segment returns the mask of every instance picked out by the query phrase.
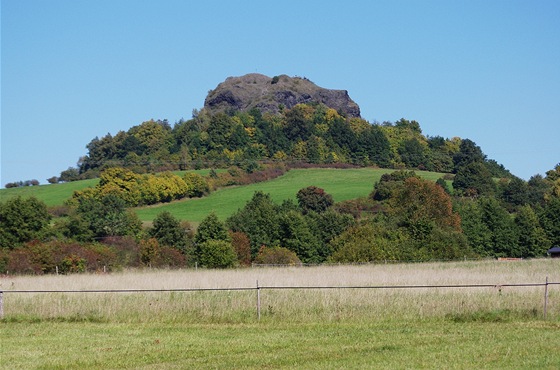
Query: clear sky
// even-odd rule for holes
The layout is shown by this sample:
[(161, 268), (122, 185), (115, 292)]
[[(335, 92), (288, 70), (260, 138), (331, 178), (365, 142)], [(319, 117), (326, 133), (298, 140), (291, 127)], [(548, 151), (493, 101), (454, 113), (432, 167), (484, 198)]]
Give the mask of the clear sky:
[(192, 117), (192, 110), (202, 108), (207, 92), (227, 77), (256, 72), (271, 76), (282, 74), (306, 77), (324, 88), (345, 89), (360, 106), (363, 118), (371, 122), (395, 121), (401, 118), (419, 121), (424, 135), (469, 138), (482, 148), (483, 152), (524, 180), (553, 168), (560, 160), (560, 0), (478, 0), (458, 1), (412, 0), (316, 1), (154, 0), (1, 0), (1, 186), (14, 181), (36, 179), (45, 184), (47, 179), (74, 165), (87, 151), (85, 147), (94, 137), (125, 130), (148, 119), (168, 119), (170, 123)]

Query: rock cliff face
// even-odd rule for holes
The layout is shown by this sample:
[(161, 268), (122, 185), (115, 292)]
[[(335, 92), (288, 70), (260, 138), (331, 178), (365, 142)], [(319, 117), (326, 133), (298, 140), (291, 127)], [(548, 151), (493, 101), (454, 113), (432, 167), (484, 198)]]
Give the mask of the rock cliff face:
[(277, 113), (283, 108), (291, 108), (297, 104), (304, 103), (322, 103), (329, 107), (334, 109), (349, 117), (360, 117), (360, 108), (349, 96), (347, 90), (334, 90), (322, 88), (305, 78), (282, 75), (271, 78), (265, 75), (253, 73), (238, 77), (229, 77), (208, 94), (203, 107), (211, 112), (225, 111), (230, 109), (244, 111), (254, 108), (259, 108), (262, 112)]

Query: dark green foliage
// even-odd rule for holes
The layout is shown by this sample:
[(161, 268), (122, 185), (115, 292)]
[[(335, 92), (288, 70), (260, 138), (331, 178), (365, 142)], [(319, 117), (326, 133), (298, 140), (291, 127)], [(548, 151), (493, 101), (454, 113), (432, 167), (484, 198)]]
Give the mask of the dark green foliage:
[(7, 248), (11, 249), (25, 242), (35, 239), (42, 239), (48, 234), (48, 227), (51, 217), (47, 211), (46, 205), (41, 201), (34, 197), (24, 198), (17, 196), (6, 201), (0, 204), (0, 248)]
[(542, 257), (546, 255), (546, 252), (550, 245), (550, 243), (544, 230), (539, 223), (537, 215), (531, 207), (526, 205), (519, 208), (514, 220), (518, 231), (518, 242), (522, 258), (523, 257)]
[(322, 261), (320, 250), (322, 246), (322, 244), (318, 237), (313, 233), (306, 219), (302, 214), (295, 211), (291, 211), (281, 215), (279, 222), (279, 233), (280, 245), (281, 245), (292, 251), (305, 263), (318, 263)]
[(447, 187), (447, 182), (442, 178), (438, 178), (435, 183), (441, 187), (442, 187), (447, 194), (451, 194), (451, 192), (448, 186)]
[(203, 267), (210, 268), (229, 268), (235, 266), (237, 259), (235, 251), (230, 242), (223, 240), (210, 239), (200, 243), (197, 247), (198, 252), (197, 256), (199, 264)]
[(388, 140), (382, 131), (375, 125), (370, 125), (358, 134), (356, 140), (356, 147), (353, 152), (354, 158), (360, 160), (365, 160), (370, 164), (374, 164), (383, 167), (389, 166), (391, 154), (390, 153), (390, 145)]
[(251, 244), (251, 252), (254, 257), (262, 245), (272, 246), (278, 244), (278, 227), (279, 207), (273, 203), (269, 194), (258, 191), (254, 193), (252, 199), (241, 209), (236, 213), (227, 219), (226, 223), (229, 229), (235, 232), (243, 232), (249, 237)]
[(136, 214), (126, 209), (126, 202), (119, 197), (113, 194), (108, 194), (100, 198), (90, 197), (85, 197), (81, 199), (75, 214), (70, 222), (73, 225), (81, 225), (73, 228), (79, 229), (83, 228), (86, 235), (90, 232), (93, 240), (109, 236), (135, 236), (139, 234), (141, 230), (141, 223)]
[(297, 197), (298, 203), (304, 214), (313, 211), (319, 213), (326, 211), (330, 207), (335, 203), (331, 195), (326, 193), (323, 189), (314, 186), (310, 186), (299, 190), (296, 196)]
[(412, 171), (408, 171), (400, 170), (391, 173), (383, 174), (380, 179), (379, 183), (375, 184), (373, 193), (371, 195), (374, 200), (381, 201), (385, 200), (391, 197), (396, 189), (400, 187), (404, 182), (407, 178), (414, 177), (419, 177)]
[(188, 234), (190, 230), (185, 227), (186, 225), (182, 226), (179, 220), (174, 217), (168, 211), (158, 214), (154, 220), (152, 227), (149, 229), (148, 234), (159, 242), (160, 245), (173, 247), (183, 252), (185, 252), (190, 241)]
[(482, 256), (503, 257), (523, 257), (523, 248), (520, 248), (518, 230), (513, 219), (502, 205), (494, 198), (481, 198), (474, 201), (467, 201), (458, 208), (462, 221), (462, 229), (474, 251)]
[(418, 168), (425, 169), (427, 164), (427, 158), (424, 147), (421, 144), (416, 138), (415, 138), (404, 141), (398, 151), (402, 161), (407, 168)]
[(459, 152), (453, 156), (454, 168), (454, 172), (457, 173), (461, 169), (466, 166), (472, 163), (483, 163), (486, 158), (482, 151), (480, 147), (478, 146), (472, 141), (468, 139), (462, 140), (460, 145)]
[(482, 195), (490, 195), (494, 194), (496, 190), (496, 186), (492, 178), (491, 174), (482, 162), (472, 162), (463, 166), (458, 170), (453, 182), (453, 188), (458, 191), (460, 191), (464, 194), (469, 196)]
[(220, 221), (214, 212), (211, 212), (206, 218), (202, 220), (202, 221), (197, 229), (194, 239), (194, 242), (198, 245), (205, 242), (209, 240), (221, 240), (225, 241), (230, 242), (230, 236), (226, 228), (224, 223)]
[(539, 215), (539, 219), (541, 224), (545, 231), (550, 244), (549, 243), (549, 248), (553, 246), (560, 245), (560, 197), (552, 197), (545, 205)]
[(548, 181), (544, 179), (541, 175), (536, 175), (531, 177), (527, 183), (528, 191), (527, 189), (528, 194), (527, 195), (529, 204), (533, 206), (544, 205), (545, 201), (545, 196), (550, 187)]
[(501, 193), (501, 198), (507, 203), (513, 206), (520, 206), (529, 203), (529, 196), (527, 183), (523, 180), (514, 176), (511, 180), (509, 180), (505, 186), (503, 186)]

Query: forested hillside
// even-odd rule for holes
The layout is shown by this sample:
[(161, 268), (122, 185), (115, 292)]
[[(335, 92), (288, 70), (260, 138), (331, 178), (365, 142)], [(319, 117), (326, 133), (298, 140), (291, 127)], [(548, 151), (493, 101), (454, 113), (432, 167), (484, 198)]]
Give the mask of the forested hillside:
[(484, 168), (471, 169), (495, 177), (511, 177), (510, 173), (502, 166), (487, 158), (475, 143), (467, 139), (423, 136), (419, 122), (402, 119), (394, 123), (371, 124), (360, 118), (346, 118), (333, 109), (321, 104), (299, 104), (290, 109), (286, 109), (279, 115), (263, 114), (257, 109), (246, 112), (236, 111), (229, 115), (224, 113), (210, 114), (206, 111), (194, 112), (194, 117), (187, 121), (179, 121), (172, 126), (166, 121), (147, 121), (126, 131), (121, 131), (114, 135), (108, 134), (100, 138), (94, 138), (87, 146), (88, 154), (79, 160), (78, 167), (61, 172), (60, 181), (67, 181), (95, 177), (104, 169), (116, 166), (128, 168), (138, 173), (205, 168), (223, 168), (234, 165), (249, 171), (258, 167), (259, 162), (270, 162), (326, 164), (347, 164), (400, 169), (404, 168), (451, 173), (456, 173), (470, 161), (480, 162)]
[[(121, 268), (126, 266), (173, 267), (196, 266), (221, 268), (258, 263), (301, 263), (450, 260), (468, 258), (523, 257), (544, 257), (549, 248), (560, 243), (560, 164), (542, 176), (537, 175), (527, 181), (517, 178), (496, 162), (487, 158), (482, 149), (469, 139), (424, 136), (418, 122), (404, 119), (391, 123), (372, 124), (358, 117), (347, 117), (321, 103), (309, 103), (281, 109), (279, 114), (262, 113), (257, 109), (211, 113), (206, 110), (195, 111), (192, 119), (171, 125), (166, 121), (148, 121), (116, 134), (93, 139), (87, 146), (87, 154), (79, 160), (77, 167), (64, 171), (49, 182), (69, 182), (81, 179), (100, 178), (94, 186), (76, 191), (63, 205), (48, 207), (33, 196), (14, 196), (0, 203), (0, 273), (64, 273)], [(258, 190), (244, 206), (223, 220), (210, 211), (197, 226), (166, 211), (158, 213), (151, 224), (143, 225), (134, 211), (135, 207), (175, 201), (188, 215), (189, 199), (201, 197), (228, 186), (243, 186), (278, 178), (295, 167), (311, 167), (378, 167), (392, 169), (377, 180), (371, 180), (371, 194), (335, 203), (332, 195), (314, 184), (303, 187), (282, 203), (273, 202), (270, 194)], [(415, 170), (437, 171), (442, 174), (435, 182), (419, 177)], [(206, 176), (189, 171), (202, 168), (210, 169)]]

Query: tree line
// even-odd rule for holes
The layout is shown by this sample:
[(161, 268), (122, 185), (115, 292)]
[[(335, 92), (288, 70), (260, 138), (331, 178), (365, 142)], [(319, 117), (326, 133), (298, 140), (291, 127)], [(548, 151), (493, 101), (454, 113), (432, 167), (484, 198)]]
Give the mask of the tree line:
[[(71, 272), (130, 266), (188, 266), (227, 267), (254, 263), (300, 263), (363, 262), (387, 260), (410, 261), (495, 257), (542, 257), (551, 246), (560, 244), (560, 164), (543, 175), (535, 175), (528, 182), (513, 176), (502, 166), (486, 157), (479, 146), (469, 139), (425, 137), (416, 121), (400, 120), (394, 123), (371, 124), (361, 119), (344, 117), (334, 110), (318, 104), (301, 104), (276, 115), (262, 114), (258, 110), (211, 114), (195, 111), (191, 120), (176, 122), (173, 128), (165, 121), (148, 121), (117, 134), (93, 139), (87, 146), (88, 154), (52, 182), (100, 177), (97, 187), (76, 192), (62, 207), (48, 208), (35, 198), (16, 197), (0, 203), (0, 271), (46, 273), (54, 271)], [(368, 197), (334, 204), (330, 195), (315, 187), (300, 189), (296, 200), (275, 204), (269, 194), (257, 193), (243, 208), (222, 222), (212, 213), (196, 228), (168, 213), (159, 214), (149, 228), (143, 227), (131, 207), (204, 196), (220, 187), (265, 181), (283, 174), (292, 164), (304, 164), (328, 166), (346, 165), (387, 167), (399, 170), (382, 176)], [(204, 167), (228, 169), (202, 176), (189, 172), (180, 176), (169, 171), (195, 169)], [(421, 179), (413, 172), (417, 169), (446, 173), (434, 183)]]
[[(269, 194), (258, 192), (239, 210), (223, 221), (211, 212), (196, 228), (166, 212), (158, 214), (150, 227), (144, 227), (130, 207), (130, 195), (136, 193), (132, 185), (138, 177), (121, 168), (107, 170), (99, 184), (87, 197), (77, 192), (62, 211), (48, 207), (34, 197), (15, 197), (0, 204), (0, 273), (67, 273), (131, 267), (194, 267), (222, 268), (262, 263), (272, 264), (317, 263), (352, 263), (359, 262), (453, 260), (467, 258), (519, 257), (523, 258), (542, 257), (551, 246), (560, 244), (560, 164), (555, 169), (548, 171), (546, 177), (536, 176), (527, 182), (513, 180), (497, 182), (492, 192), (478, 193), (474, 190), (453, 191), (454, 181), (446, 181), (442, 178), (435, 182), (422, 179), (412, 171), (401, 170), (383, 175), (368, 197), (336, 203), (323, 189), (312, 186), (300, 189), (296, 195), (297, 202), (288, 200), (276, 205)], [(197, 179), (209, 183), (211, 175)], [(171, 178), (168, 173), (153, 178)], [(148, 181), (146, 176), (141, 176), (141, 182)], [(131, 180), (127, 186), (123, 178)]]
[[(360, 118), (348, 118), (321, 104), (300, 104), (277, 115), (263, 114), (257, 109), (246, 112), (239, 111), (211, 114), (204, 110), (194, 112), (191, 120), (180, 120), (172, 126), (167, 120), (150, 120), (114, 135), (108, 134), (100, 138), (96, 137), (87, 144), (87, 154), (79, 159), (77, 166), (61, 172), (60, 176), (51, 178), (48, 182), (67, 181), (99, 177), (103, 170), (113, 167), (122, 167), (130, 169), (137, 173), (237, 166), (249, 172), (263, 162), (330, 164), (348, 164), (399, 169), (415, 169), (456, 174), (462, 166), (461, 156), (470, 156), (460, 149), (465, 141), (459, 138), (427, 137), (423, 135), (418, 122), (401, 119), (395, 122), (370, 123)], [(508, 170), (480, 152), (482, 167), (494, 177), (512, 177)]]

